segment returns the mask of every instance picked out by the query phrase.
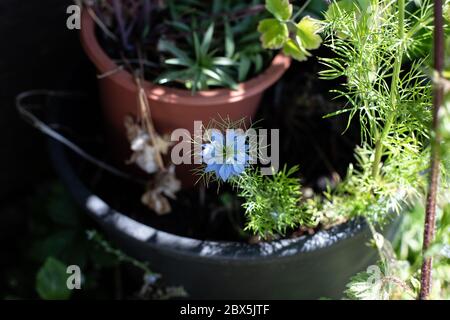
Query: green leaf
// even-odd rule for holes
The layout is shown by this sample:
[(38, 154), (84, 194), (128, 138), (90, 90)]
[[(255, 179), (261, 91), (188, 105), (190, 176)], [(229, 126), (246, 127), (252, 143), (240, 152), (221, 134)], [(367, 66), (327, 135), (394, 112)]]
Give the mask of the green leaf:
[(269, 49), (281, 49), (289, 37), (289, 33), (288, 28), (284, 23), (279, 21), (275, 19), (265, 19), (260, 22), (258, 26), (258, 30), (261, 34), (261, 41), (264, 48)]
[(444, 10), (443, 8), (444, 12), (444, 18), (448, 21), (450, 21), (450, 3), (446, 2), (444, 5)]
[(310, 17), (311, 16), (305, 16), (297, 25), (297, 36), (300, 38), (301, 42), (305, 49), (310, 50), (318, 49), (322, 43), (322, 39), (318, 33), (320, 32), (321, 26), (319, 21)]
[(190, 60), (187, 54), (176, 46), (175, 44), (169, 41), (165, 40), (160, 40), (158, 44), (158, 50), (161, 52), (168, 52), (170, 53), (177, 58), (181, 60), (187, 61), (191, 61)]
[(186, 24), (178, 21), (169, 21), (165, 23), (181, 31), (190, 33), (191, 32), (191, 28)]
[(68, 274), (66, 273), (67, 267), (62, 263), (58, 260), (50, 256), (38, 272), (36, 278), (36, 289), (40, 297), (45, 300), (66, 300), (70, 298), (71, 294), (71, 290), (68, 289), (67, 284), (67, 280)]
[(189, 63), (189, 61), (183, 60), (176, 58), (170, 58), (172, 59), (167, 59), (163, 62), (166, 64), (171, 65), (176, 65), (189, 67), (193, 64)]
[(201, 60), (201, 47), (199, 38), (197, 33), (195, 31), (193, 34), (194, 47), (195, 55), (197, 63)]
[(219, 14), (222, 9), (222, 0), (213, 0), (212, 9), (212, 13), (216, 15), (217, 14)]
[(359, 7), (362, 11), (366, 11), (370, 6), (371, 4), (371, 0), (359, 0), (357, 1), (359, 6)]
[(203, 69), (202, 72), (209, 77), (219, 82), (221, 82), (222, 81), (221, 76), (214, 71), (209, 69)]
[(263, 65), (263, 59), (261, 55), (259, 54), (255, 54), (251, 59), (255, 66), (255, 72), (258, 73), (261, 71), (262, 71)]
[(257, 40), (258, 40), (260, 36), (259, 32), (255, 31), (241, 36), (239, 39), (239, 44), (246, 44), (244, 43), (254, 44), (256, 39)]
[(369, 9), (370, 4), (370, 0), (341, 0), (332, 2), (325, 14), (325, 15), (328, 20), (332, 20), (340, 16), (340, 12), (345, 12), (346, 14), (350, 14), (358, 10), (364, 12)]
[(285, 55), (290, 56), (296, 60), (301, 61), (306, 61), (308, 56), (309, 56), (308, 52), (305, 50), (294, 41), (290, 38), (286, 43), (283, 48), (283, 51)]
[(251, 62), (249, 58), (246, 56), (242, 56), (240, 60), (239, 61), (238, 78), (239, 82), (243, 82), (245, 81), (247, 77), (251, 66)]
[(187, 80), (190, 76), (192, 74), (192, 70), (190, 69), (186, 69), (188, 70), (169, 71), (162, 74), (156, 79), (155, 80), (156, 83), (161, 84), (165, 84), (169, 82), (173, 82), (178, 81), (182, 82)]
[(352, 277), (349, 284), (347, 284), (347, 288), (345, 292), (346, 298), (353, 300), (384, 300), (389, 296), (389, 292), (385, 291), (388, 286), (383, 286), (382, 280), (384, 276), (384, 270), (382, 267), (381, 263), (378, 265), (372, 265), (368, 267), (366, 271), (361, 272)]
[(228, 87), (234, 90), (236, 90), (238, 87), (237, 83), (225, 72), (222, 70), (218, 68), (215, 68), (214, 71), (216, 73), (220, 76), (221, 80), (221, 83), (225, 83)]
[(292, 15), (293, 10), (293, 6), (289, 3), (289, 0), (266, 0), (266, 9), (271, 13), (279, 20), (289, 20)]
[(65, 230), (63, 229), (51, 234), (46, 238), (42, 240), (38, 241), (34, 241), (31, 247), (30, 252), (31, 256), (33, 259), (41, 262), (44, 261), (46, 257), (51, 256), (60, 256), (64, 251), (68, 251), (74, 243), (74, 241), (76, 238), (76, 231), (71, 229)]
[(201, 46), (201, 52), (203, 55), (207, 55), (211, 44), (214, 33), (214, 24), (211, 24), (208, 28), (203, 38), (203, 40)]
[(341, 12), (345, 12), (347, 14), (352, 12), (357, 8), (357, 4), (352, 0), (343, 0), (339, 1), (336, 1), (332, 2), (325, 13), (325, 16), (327, 20), (333, 20), (337, 17), (341, 16)]
[(235, 62), (231, 59), (224, 57), (215, 57), (217, 58), (213, 58), (212, 61), (214, 65), (227, 66), (231, 66), (235, 65)]
[(225, 55), (227, 58), (231, 58), (234, 54), (235, 50), (235, 44), (233, 34), (231, 30), (230, 26), (228, 22), (225, 22)]

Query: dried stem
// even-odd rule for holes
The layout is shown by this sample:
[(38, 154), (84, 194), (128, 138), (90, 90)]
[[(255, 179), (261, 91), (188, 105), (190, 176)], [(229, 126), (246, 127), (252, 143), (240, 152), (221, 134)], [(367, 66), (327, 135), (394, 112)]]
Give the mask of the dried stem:
[[(141, 119), (143, 122), (149, 135), (152, 144), (156, 143), (157, 134), (153, 124), (150, 107), (148, 102), (146, 93), (144, 87), (143, 89), (142, 80), (136, 75), (135, 80), (138, 89), (138, 93), (137, 99), (140, 110)], [(155, 159), (158, 166), (161, 171), (166, 171), (164, 163), (160, 150), (157, 148), (155, 148), (156, 153), (155, 155)]]
[[(439, 147), (441, 139), (438, 128), (439, 124), (439, 109), (443, 102), (443, 96), (444, 94), (442, 85), (438, 82), (436, 82), (434, 91), (433, 112), (432, 132), (431, 153), (431, 171), (429, 181), (429, 188), (426, 203), (426, 212), (424, 228), (423, 251), (423, 259), (421, 282), (421, 287), (419, 299), (423, 300), (428, 299), (431, 291), (432, 267), (432, 257), (427, 256), (427, 252), (434, 239), (435, 231), (436, 210), (437, 202), (436, 204), (439, 180), (439, 171), (440, 164)], [(434, 23), (435, 27), (434, 34), (434, 57), (435, 69), (438, 76), (441, 78), (444, 64), (444, 39), (443, 16), (443, 5), (442, 0), (434, 0)]]

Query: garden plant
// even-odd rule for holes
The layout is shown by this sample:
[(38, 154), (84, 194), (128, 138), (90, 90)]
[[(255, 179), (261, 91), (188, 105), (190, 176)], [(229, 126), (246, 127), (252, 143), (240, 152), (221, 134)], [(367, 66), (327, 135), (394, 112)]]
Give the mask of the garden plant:
[[(433, 33), (433, 8), (443, 4), (424, 1), (417, 7), (406, 1), (338, 1), (331, 4), (322, 23), (326, 37), (325, 44), (335, 53), (334, 57), (320, 59), (327, 68), (320, 75), (327, 79), (344, 79), (343, 86), (333, 91), (348, 101), (342, 110), (328, 116), (350, 113), (349, 121), (357, 117), (361, 126), (361, 146), (356, 149), (357, 165), (350, 167), (348, 174), (340, 184), (315, 201), (301, 202), (299, 181), (290, 177), (296, 168), (288, 172), (284, 170), (270, 178), (263, 177), (249, 169), (230, 169), (231, 181), (240, 191), (239, 195), (245, 198), (244, 206), (248, 221), (247, 228), (266, 239), (296, 226), (321, 223), (325, 225), (357, 216), (365, 216), (373, 232), (374, 242), (380, 254), (378, 281), (374, 281), (374, 270), (369, 271), (354, 278), (347, 292), (350, 298), (369, 298), (418, 297), (417, 289), (421, 288), (420, 298), (428, 298), (430, 294), (430, 284), (431, 254), (428, 250), (432, 241), (438, 193), (442, 195), (440, 237), (437, 241), (440, 253), (445, 255), (446, 241), (442, 235), (448, 233), (446, 201), (448, 197), (446, 171), (438, 162), (441, 143), (439, 106), (443, 103), (443, 89), (435, 89), (435, 106), (432, 110), (432, 82), (425, 72), (431, 73), (429, 46)], [(431, 179), (427, 202), (427, 214), (421, 287), (414, 277), (407, 280), (409, 284), (397, 274), (401, 268), (393, 257), (392, 251), (375, 229), (423, 198), (426, 193), (426, 178), (430, 173)], [(442, 74), (443, 64), (443, 44), (444, 22), (438, 18), (435, 47), (436, 75)], [(217, 179), (228, 180), (222, 173), (227, 171), (214, 166), (207, 159), (206, 173), (215, 172)], [(282, 12), (289, 12), (290, 4), (286, 1), (278, 1), (278, 18)], [(432, 151), (432, 170), (428, 172), (430, 151)], [(444, 281), (448, 281), (448, 271), (444, 271)], [(284, 33), (280, 30), (277, 35), (282, 38)], [(435, 13), (442, 16), (442, 8)], [(259, 31), (265, 30), (263, 21)], [(432, 121), (434, 132), (429, 130)], [(269, 0), (267, 9), (271, 10), (271, 4)], [(441, 180), (439, 191), (437, 180)]]
[[(112, 214), (129, 224), (119, 230), (138, 239), (123, 246), (139, 252), (169, 259), (162, 250), (185, 250), (192, 258), (185, 266), (187, 273), (196, 274), (205, 267), (205, 275), (224, 283), (230, 274), (216, 258), (237, 266), (241, 263), (245, 272), (234, 277), (250, 278), (258, 262), (267, 274), (273, 273), (267, 257), (283, 262), (283, 253), (297, 257), (313, 251), (326, 257), (319, 237), (339, 233), (340, 228), (356, 225), (357, 231), (368, 230), (370, 236), (360, 248), (376, 252), (379, 261), (353, 275), (341, 297), (349, 299), (450, 299), (450, 205), (449, 201), (450, 139), (450, 65), (448, 60), (450, 1), (376, 0), (302, 1), (277, 0), (253, 1), (140, 0), (95, 0), (84, 2), (84, 21), (91, 27), (82, 32), (82, 41), (88, 55), (97, 67), (103, 112), (110, 149), (121, 169), (140, 179), (139, 191), (145, 184), (145, 193), (140, 199), (152, 212), (134, 224), (127, 215)], [(343, 120), (345, 125), (339, 133), (344, 136), (356, 128), (356, 146), (346, 171), (321, 180), (321, 188), (307, 186), (301, 169), (308, 163), (285, 163), (263, 175), (264, 154), (254, 144), (250, 131), (268, 123), (257, 111), (259, 104), (281, 90), (277, 85), (262, 98), (263, 92), (279, 80), (292, 63), (303, 68), (312, 60), (319, 62), (314, 74), (333, 88), (330, 92), (338, 108), (322, 114), (320, 121)], [(201, 166), (174, 166), (169, 153), (176, 143), (169, 139), (170, 133), (178, 127), (192, 131), (193, 120), (202, 120), (206, 134), (191, 156), (202, 157)], [(220, 230), (221, 213), (230, 223), (232, 231), (210, 243), (196, 228)], [(109, 252), (141, 269), (147, 276), (154, 275), (147, 266), (113, 249), (96, 234), (90, 235)], [(179, 239), (158, 230), (171, 223), (189, 226)], [(268, 118), (288, 111), (269, 109)], [(293, 288), (291, 298), (303, 292), (304, 288)], [(396, 237), (384, 236), (391, 227), (396, 230)], [(186, 217), (179, 214), (188, 210), (200, 212)], [(207, 269), (212, 265), (220, 271), (217, 276)], [(140, 169), (138, 174), (129, 169), (131, 163)], [(355, 236), (349, 231), (343, 231), (347, 240)], [(102, 225), (112, 228), (111, 218)], [(102, 213), (93, 212), (101, 222)], [(332, 268), (333, 258), (325, 261)], [(208, 268), (202, 263), (210, 257)], [(188, 278), (191, 289), (197, 286)], [(330, 246), (330, 256), (337, 247)], [(250, 298), (253, 292), (243, 289)], [(309, 158), (320, 158), (319, 152)]]

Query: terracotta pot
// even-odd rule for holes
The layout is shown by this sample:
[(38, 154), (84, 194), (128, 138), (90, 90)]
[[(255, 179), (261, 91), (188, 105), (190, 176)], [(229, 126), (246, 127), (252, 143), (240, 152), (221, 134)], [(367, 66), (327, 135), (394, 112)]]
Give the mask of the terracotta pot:
[[(187, 129), (192, 133), (194, 129), (194, 121), (202, 121), (205, 125), (213, 118), (230, 118), (231, 120), (250, 119), (254, 117), (264, 92), (268, 88), (278, 80), (290, 66), (291, 59), (279, 53), (273, 60), (270, 66), (260, 75), (244, 83), (240, 84), (238, 90), (222, 89), (204, 91), (193, 94), (187, 90), (176, 89), (147, 82), (144, 83), (156, 130), (162, 134), (169, 134), (177, 128)], [(122, 163), (127, 159), (130, 153), (124, 126), (124, 117), (130, 114), (135, 116), (137, 109), (137, 87), (130, 72), (121, 70), (99, 80), (99, 89), (108, 139), (114, 156)], [(85, 10), (82, 15), (81, 41), (85, 51), (98, 70), (98, 74), (104, 74), (118, 69), (117, 65), (104, 51), (98, 43), (95, 33), (95, 24), (89, 13)]]

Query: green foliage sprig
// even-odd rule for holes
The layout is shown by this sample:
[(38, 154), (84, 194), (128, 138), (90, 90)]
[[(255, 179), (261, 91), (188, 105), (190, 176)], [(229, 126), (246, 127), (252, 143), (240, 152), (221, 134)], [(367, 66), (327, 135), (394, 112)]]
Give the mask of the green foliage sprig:
[(401, 213), (404, 209), (419, 199), (424, 193), (424, 187), (426, 180), (427, 158), (428, 152), (424, 152), (418, 147), (410, 143), (406, 142), (398, 146), (394, 154), (387, 158), (381, 170), (382, 180), (374, 180), (372, 174), (373, 149), (367, 146), (358, 148), (356, 152), (357, 164), (350, 166), (346, 177), (336, 188), (325, 193), (325, 199), (316, 203), (317, 215), (321, 217), (322, 222), (332, 223), (345, 217), (350, 218), (358, 216), (363, 216), (373, 223), (383, 224), (389, 221), (394, 216)]
[(247, 222), (246, 229), (259, 236), (264, 239), (270, 238), (276, 235), (285, 235), (287, 230), (300, 226), (314, 226), (314, 221), (313, 216), (301, 204), (301, 187), (299, 179), (292, 176), (298, 171), (298, 167), (294, 167), (288, 170), (285, 166), (284, 169), (276, 173), (272, 176), (262, 176), (258, 170), (252, 169), (247, 170), (232, 182), (238, 189), (238, 195), (246, 200), (243, 205), (247, 218)]
[[(422, 259), (423, 226), (424, 216), (424, 209), (423, 205), (417, 205), (404, 215), (397, 236), (394, 240), (393, 245), (396, 257), (395, 261), (387, 261), (381, 262), (354, 276), (348, 284), (345, 293), (345, 298), (359, 300), (383, 300), (416, 299), (420, 286), (419, 276)], [(438, 232), (434, 243), (427, 254), (434, 256), (433, 271), (433, 281), (430, 299), (450, 299), (450, 252), (448, 248), (450, 233), (450, 205), (446, 204), (439, 212), (437, 223)]]
[[(305, 210), (305, 206), (301, 202), (302, 194), (300, 180), (294, 176), (299, 167), (294, 167), (289, 170), (285, 167), (269, 176), (263, 175), (257, 167), (248, 163), (248, 159), (241, 163), (234, 157), (239, 152), (246, 158), (248, 153), (253, 155), (250, 157), (261, 158), (265, 156), (258, 154), (257, 146), (247, 142), (253, 137), (248, 133), (240, 137), (247, 141), (240, 146), (233, 138), (239, 135), (237, 130), (232, 136), (233, 131), (244, 126), (244, 121), (232, 121), (226, 118), (220, 121), (214, 120), (209, 124), (207, 128), (216, 130), (215, 135), (219, 132), (227, 132), (227, 141), (213, 143), (212, 139), (201, 145), (203, 149), (202, 153), (204, 164), (196, 172), (199, 176), (199, 180), (203, 180), (207, 185), (212, 182), (216, 182), (219, 188), (223, 182), (228, 182), (237, 190), (238, 196), (244, 199), (243, 206), (247, 220), (245, 229), (263, 239), (272, 239), (284, 234), (288, 231), (300, 226), (315, 226), (313, 217), (314, 211), (310, 210)], [(224, 157), (230, 160), (216, 163), (215, 157), (220, 158)], [(224, 177), (224, 172), (228, 170), (233, 173)], [(227, 158), (229, 152), (231, 157)]]
[[(444, 101), (444, 105), (441, 109), (440, 91), (443, 87), (448, 89), (447, 81), (440, 78), (438, 69), (434, 78), (437, 87), (434, 105), (436, 118), (434, 118), (430, 137), (432, 165), (427, 171), (433, 171), (430, 175), (430, 186), (428, 190), (425, 237), (423, 233), (424, 208), (417, 209), (405, 217), (401, 232), (400, 240), (396, 240), (400, 261), (387, 259), (381, 254), (381, 266), (386, 269), (403, 262), (407, 266), (402, 268), (403, 272), (398, 269), (390, 272), (390, 277), (398, 275), (411, 282), (412, 286), (403, 290), (394, 290), (390, 287), (383, 291), (369, 291), (375, 286), (370, 286), (370, 282), (366, 272), (360, 274), (351, 280), (347, 294), (351, 297), (362, 299), (368, 298), (377, 299), (404, 299), (406, 290), (414, 289), (409, 298), (419, 297), (423, 299), (433, 298), (444, 299), (448, 298), (449, 290), (449, 274), (448, 264), (450, 255), (448, 246), (450, 226), (448, 194), (448, 177), (444, 166), (438, 165), (441, 158), (444, 164), (449, 161), (446, 149), (448, 142), (447, 123), (448, 119), (447, 104), (448, 100)], [(421, 27), (428, 27), (427, 23), (431, 14), (431, 4), (427, 2), (422, 4), (420, 11), (423, 15), (415, 15), (414, 18), (423, 18)], [(442, 23), (436, 23), (436, 39), (442, 39), (443, 30), (448, 26), (443, 28)], [(436, 278), (431, 279), (431, 259), (435, 260), (433, 268), (436, 273)], [(441, 50), (436, 50), (435, 55), (436, 61), (440, 61), (443, 57)], [(434, 218), (438, 220), (436, 237), (430, 228), (434, 228)], [(421, 283), (417, 280), (421, 264)], [(437, 179), (441, 179), (440, 190), (437, 189)], [(435, 40), (435, 48), (439, 48), (439, 40)], [(440, 8), (436, 7), (435, 13), (440, 14)], [(405, 1), (398, 1), (399, 6), (404, 5)], [(441, 6), (442, 2), (437, 2), (433, 6)], [(436, 62), (436, 65), (442, 67), (441, 63)], [(426, 159), (430, 158), (429, 154)]]
[[(420, 46), (424, 37), (415, 38), (416, 33), (431, 32), (429, 25), (430, 6), (428, 2), (412, 13), (406, 13), (406, 3), (402, 0), (390, 2), (371, 0), (370, 1), (336, 2), (328, 9), (325, 22), (326, 43), (335, 53), (334, 57), (320, 59), (327, 68), (321, 75), (327, 79), (346, 79), (343, 88), (335, 91), (338, 95), (347, 99), (348, 106), (336, 114), (350, 113), (349, 122), (357, 115), (361, 122), (363, 143), (356, 151), (357, 164), (350, 167), (344, 181), (335, 188), (325, 193), (325, 198), (317, 198), (301, 204), (298, 200), (300, 196), (294, 189), (294, 181), (271, 179), (246, 172), (237, 185), (245, 201), (244, 206), (249, 218), (248, 229), (263, 236), (285, 232), (286, 228), (306, 224), (314, 218), (327, 225), (358, 216), (363, 216), (373, 223), (385, 223), (392, 214), (398, 214), (424, 193), (428, 151), (426, 144), (428, 140), (428, 126), (430, 122), (431, 83), (425, 75), (426, 57), (413, 59), (408, 58), (413, 49)], [(288, 1), (267, 2), (268, 9), (273, 11), (278, 26), (292, 15), (292, 9)], [(285, 222), (278, 226), (271, 214), (286, 212)], [(279, 202), (280, 192), (285, 193), (286, 206), (281, 210), (274, 208)], [(409, 59), (410, 68), (403, 70), (403, 63)]]
[[(450, 170), (450, 92), (447, 92), (444, 99), (444, 104), (440, 111), (440, 124), (439, 128), (440, 134), (442, 138), (442, 145), (440, 149), (441, 157), (443, 165), (447, 171)], [(448, 87), (450, 90), (450, 83), (444, 80)]]
[(404, 299), (414, 299), (416, 295), (414, 288), (417, 286), (418, 282), (415, 278), (411, 278), (413, 282), (405, 281), (397, 275), (394, 275), (385, 264), (379, 263), (376, 265), (372, 265), (365, 271), (359, 273), (353, 277), (351, 279), (344, 294), (346, 299), (355, 300), (379, 300)]
[[(345, 98), (348, 102), (347, 106), (332, 116), (348, 113), (350, 121), (357, 116), (361, 124), (362, 147), (356, 150), (357, 165), (355, 169), (351, 166), (346, 179), (334, 190), (327, 193), (327, 201), (319, 206), (322, 216), (343, 215), (347, 217), (363, 216), (375, 223), (383, 223), (391, 214), (400, 212), (412, 201), (423, 194), (427, 164), (428, 149), (424, 146), (428, 140), (428, 128), (431, 118), (431, 83), (424, 73), (426, 66), (426, 57), (413, 59), (410, 53), (422, 44), (423, 37), (415, 38), (416, 33), (430, 33), (429, 19), (431, 7), (429, 2), (425, 1), (420, 8), (411, 13), (407, 13), (405, 0), (387, 1), (369, 0), (371, 1), (339, 1), (332, 4), (326, 14), (326, 45), (336, 53), (334, 57), (320, 59), (327, 69), (320, 73), (324, 79), (344, 79), (343, 87), (333, 91), (339, 96)], [(409, 62), (409, 68), (402, 69), (405, 61)]]

